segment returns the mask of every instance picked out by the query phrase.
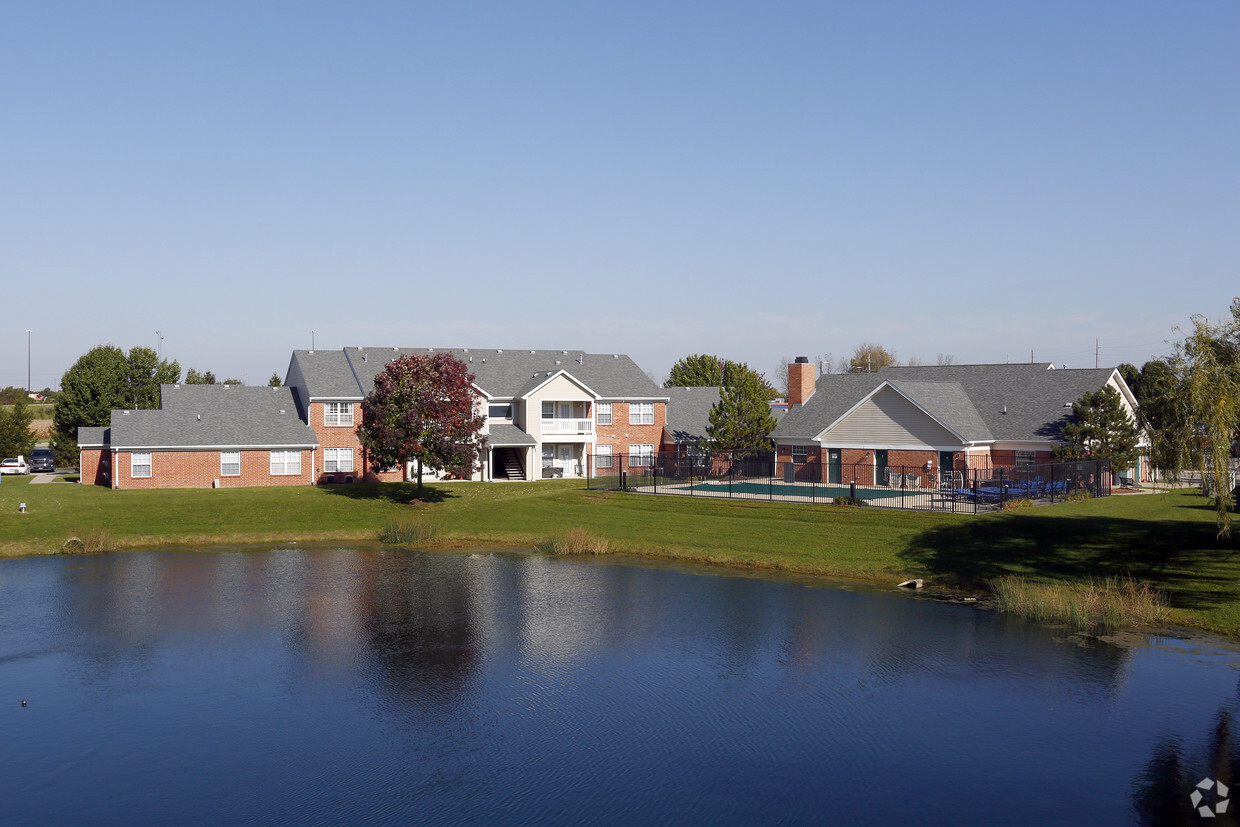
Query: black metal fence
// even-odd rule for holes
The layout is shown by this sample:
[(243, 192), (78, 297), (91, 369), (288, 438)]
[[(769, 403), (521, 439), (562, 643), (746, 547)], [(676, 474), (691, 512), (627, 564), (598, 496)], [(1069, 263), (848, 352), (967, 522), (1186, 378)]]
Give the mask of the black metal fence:
[(867, 463), (804, 466), (767, 452), (751, 453), (700, 453), (692, 456), (590, 457), (587, 488), (697, 497), (850, 504), (894, 508), (979, 513), (1026, 504), (1038, 506), (1076, 498), (1110, 496), (1113, 477), (1107, 460), (1092, 460), (1020, 466), (938, 471), (921, 466), (877, 466)]

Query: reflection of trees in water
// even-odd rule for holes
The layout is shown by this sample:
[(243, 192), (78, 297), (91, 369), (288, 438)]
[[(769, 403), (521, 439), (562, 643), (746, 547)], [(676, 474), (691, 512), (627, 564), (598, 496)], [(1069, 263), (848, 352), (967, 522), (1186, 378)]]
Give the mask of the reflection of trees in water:
[(467, 570), (450, 559), (429, 555), (403, 555), (392, 559), (393, 565), (376, 580), (365, 610), (365, 628), (370, 660), (376, 668), (381, 691), (395, 701), (413, 704), (421, 708), (440, 708), (454, 703), (468, 683), (478, 663), (478, 644), (473, 617)]
[[(1156, 743), (1146, 769), (1135, 779), (1132, 803), (1141, 824), (1155, 827), (1210, 824), (1225, 825), (1240, 824), (1236, 811), (1238, 790), (1233, 789), (1233, 781), (1240, 777), (1240, 746), (1236, 742), (1232, 709), (1229, 704), (1218, 711), (1209, 743), (1197, 760), (1192, 760), (1178, 738), (1165, 738)], [(1220, 781), (1228, 787), (1231, 802), (1226, 813), (1206, 821), (1191, 805), (1190, 796), (1194, 788), (1204, 777)], [(1202, 804), (1213, 804), (1214, 799), (1208, 795)]]

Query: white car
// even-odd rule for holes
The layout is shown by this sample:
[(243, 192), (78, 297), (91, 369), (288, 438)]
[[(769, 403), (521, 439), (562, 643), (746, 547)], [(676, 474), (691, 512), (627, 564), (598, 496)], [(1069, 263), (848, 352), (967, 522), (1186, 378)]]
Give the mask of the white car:
[(15, 458), (7, 458), (0, 462), (0, 475), (26, 475), (30, 473), (29, 468), (23, 456), (19, 456)]

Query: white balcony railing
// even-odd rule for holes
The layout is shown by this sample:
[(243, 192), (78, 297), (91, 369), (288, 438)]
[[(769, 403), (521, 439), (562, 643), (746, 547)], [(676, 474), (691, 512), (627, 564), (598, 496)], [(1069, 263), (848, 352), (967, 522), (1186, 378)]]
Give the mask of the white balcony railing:
[(580, 434), (587, 435), (594, 433), (594, 424), (592, 419), (568, 418), (541, 419), (541, 434)]

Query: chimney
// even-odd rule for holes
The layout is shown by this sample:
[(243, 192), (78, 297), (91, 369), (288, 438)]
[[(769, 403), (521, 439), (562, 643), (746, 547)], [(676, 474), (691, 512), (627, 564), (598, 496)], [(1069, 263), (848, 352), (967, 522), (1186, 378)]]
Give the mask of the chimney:
[(798, 356), (793, 363), (788, 365), (788, 402), (792, 405), (803, 405), (814, 392), (816, 383), (815, 366), (810, 363), (808, 357)]

